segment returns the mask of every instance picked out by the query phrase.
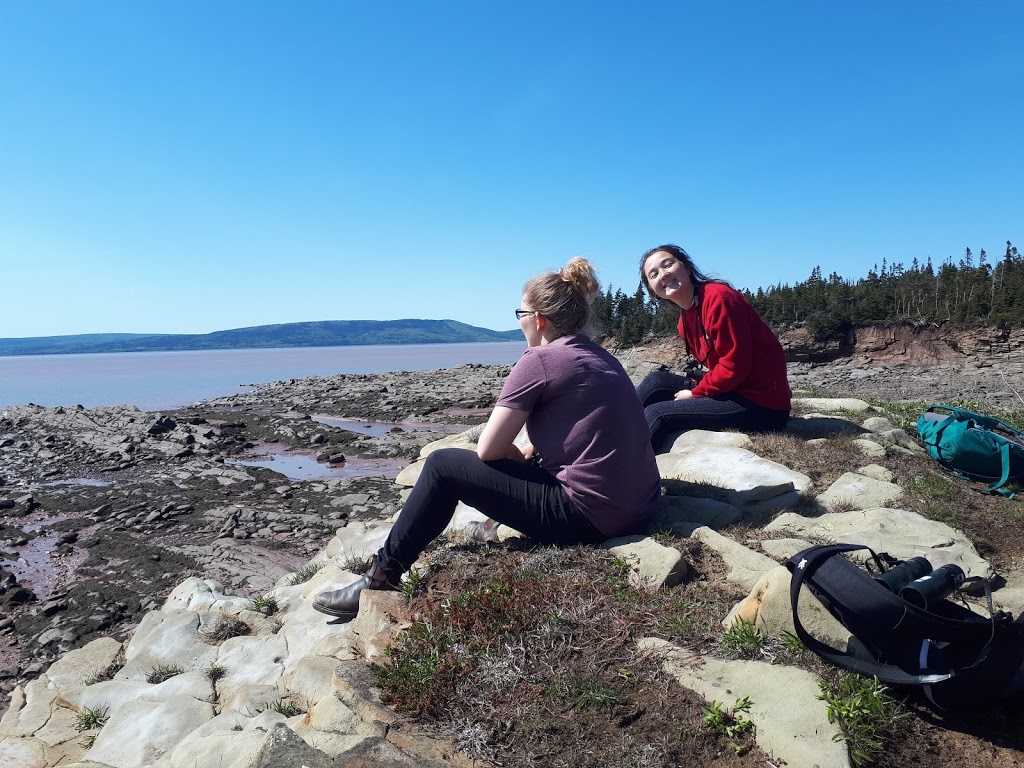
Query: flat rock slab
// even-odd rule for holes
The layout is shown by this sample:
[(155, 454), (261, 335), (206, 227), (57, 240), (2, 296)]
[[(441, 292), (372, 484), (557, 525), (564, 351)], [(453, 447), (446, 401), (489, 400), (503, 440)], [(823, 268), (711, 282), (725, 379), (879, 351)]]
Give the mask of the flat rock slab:
[(749, 449), (752, 444), (751, 439), (745, 434), (741, 432), (721, 432), (696, 429), (678, 433), (670, 433), (667, 437), (665, 442), (670, 445), (669, 453), (680, 451), (685, 448), (694, 447), (727, 446)]
[(650, 526), (651, 531), (669, 531), (686, 538), (698, 527), (706, 526), (715, 529), (720, 529), (737, 522), (742, 519), (743, 515), (740, 509), (734, 505), (708, 498), (683, 496), (663, 496), (659, 499), (655, 516)]
[(736, 700), (746, 696), (750, 699), (749, 719), (756, 725), (755, 740), (760, 748), (773, 757), (784, 762), (790, 768), (849, 768), (850, 764), (845, 743), (834, 739), (842, 735), (838, 725), (828, 722), (826, 705), (818, 699), (819, 689), (816, 676), (801, 669), (753, 661), (722, 660), (680, 648), (660, 639), (646, 638), (639, 642), (640, 649), (660, 657), (664, 670), (685, 687), (696, 692), (709, 701), (718, 701), (730, 708)]
[(866, 412), (871, 408), (870, 404), (863, 400), (855, 398), (793, 398), (792, 403), (794, 407), (799, 407), (825, 413), (839, 413), (843, 412), (860, 413)]
[(120, 768), (131, 768), (151, 764), (164, 754), (172, 749), (189, 733), (215, 716), (212, 704), (199, 701), (183, 694), (161, 702), (133, 701), (112, 712), (106, 725), (100, 730), (93, 746), (86, 755), (88, 759)]
[(746, 590), (751, 590), (764, 574), (777, 567), (778, 562), (706, 527), (697, 529), (691, 536), (719, 553), (729, 569), (726, 575), (726, 580)]
[(698, 448), (690, 447), (678, 452), (659, 455), (656, 459), (662, 479), (710, 485), (726, 490), (726, 501), (738, 507), (770, 499), (795, 490), (803, 493), (813, 485), (808, 476), (771, 461), (764, 459), (745, 449), (728, 446), (711, 446)]
[(810, 414), (803, 416), (791, 417), (785, 428), (786, 432), (808, 440), (863, 434), (867, 431), (859, 425), (847, 419), (821, 414)]
[[(918, 556), (926, 557), (935, 568), (951, 563), (957, 564), (970, 576), (991, 576), (991, 565), (979, 556), (973, 545), (964, 534), (943, 523), (929, 519), (910, 511), (888, 508), (871, 509), (825, 514), (815, 518), (806, 518), (793, 513), (785, 513), (765, 527), (766, 531), (787, 533), (811, 539), (865, 545), (877, 552), (884, 552), (903, 560)], [(865, 553), (852, 553), (859, 559), (869, 556)]]
[(855, 508), (860, 510), (879, 507), (899, 498), (902, 493), (900, 486), (857, 473), (847, 472), (842, 475), (826, 490), (816, 497), (817, 502), (830, 511), (842, 506)]
[(637, 536), (610, 538), (601, 546), (631, 565), (629, 579), (631, 584), (639, 589), (655, 591), (664, 586), (673, 586), (680, 583), (686, 577), (689, 567), (677, 549), (660, 544), (649, 537)]

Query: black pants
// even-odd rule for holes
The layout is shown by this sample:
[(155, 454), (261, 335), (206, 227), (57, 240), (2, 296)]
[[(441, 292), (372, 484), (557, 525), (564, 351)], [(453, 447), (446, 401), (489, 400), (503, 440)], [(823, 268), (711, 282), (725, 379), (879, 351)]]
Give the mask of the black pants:
[(658, 451), (669, 433), (700, 429), (714, 431), (731, 428), (746, 431), (772, 431), (784, 428), (790, 412), (766, 408), (734, 393), (680, 400), (674, 400), (675, 393), (684, 389), (691, 389), (694, 385), (692, 379), (665, 371), (655, 371), (647, 376), (636, 389), (643, 405), (654, 449)]
[(408, 570), (431, 541), (444, 531), (451, 520), (458, 502), (463, 502), (491, 518), (543, 543), (558, 544), (595, 543), (606, 539), (572, 503), (562, 487), (551, 474), (538, 465), (506, 459), (484, 462), (473, 451), (454, 448), (436, 450), (429, 455), (418, 479), (384, 545), (378, 553), (379, 564), (392, 579)]

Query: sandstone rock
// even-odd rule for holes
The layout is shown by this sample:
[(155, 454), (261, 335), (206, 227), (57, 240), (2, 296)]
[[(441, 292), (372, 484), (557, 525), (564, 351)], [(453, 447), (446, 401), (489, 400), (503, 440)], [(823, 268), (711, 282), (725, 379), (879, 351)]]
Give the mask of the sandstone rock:
[(802, 493), (811, 487), (810, 478), (774, 462), (768, 461), (745, 449), (726, 446), (703, 448), (698, 450), (691, 447), (678, 452), (659, 455), (656, 460), (663, 480), (674, 480), (697, 484), (706, 484), (725, 489), (726, 501), (738, 507), (775, 498), (793, 491)]
[(697, 539), (717, 552), (724, 560), (729, 570), (726, 576), (727, 580), (747, 590), (751, 590), (764, 574), (777, 567), (777, 562), (738, 543), (704, 526), (694, 531), (692, 538)]
[(793, 398), (792, 402), (793, 406), (826, 413), (839, 413), (843, 412), (860, 413), (865, 413), (871, 408), (870, 404), (863, 400), (855, 398)]
[(689, 567), (677, 549), (659, 544), (649, 537), (637, 536), (611, 538), (602, 544), (603, 548), (630, 564), (629, 582), (636, 588), (655, 591), (664, 586), (673, 586), (681, 582), (685, 577)]
[(650, 531), (659, 531), (666, 530), (683, 537), (689, 537), (697, 527), (706, 526), (715, 529), (720, 529), (739, 521), (743, 515), (740, 509), (733, 505), (707, 498), (682, 496), (663, 496), (659, 498), (656, 514), (650, 526)]
[(883, 506), (889, 502), (899, 498), (903, 490), (893, 483), (883, 482), (857, 473), (847, 472), (842, 475), (825, 491), (816, 497), (817, 502), (827, 509), (832, 510), (843, 506), (858, 509), (866, 509)]
[[(764, 528), (768, 531), (790, 533), (829, 541), (865, 545), (877, 552), (886, 552), (902, 560), (917, 556), (926, 557), (936, 568), (949, 563), (960, 565), (968, 576), (991, 576), (991, 566), (979, 556), (972, 543), (960, 532), (942, 523), (905, 510), (886, 508), (872, 508), (867, 510), (827, 514), (814, 518), (805, 518), (792, 513), (784, 513)], [(867, 556), (866, 552), (852, 553), (855, 558), (862, 559)]]
[(360, 655), (370, 663), (383, 659), (385, 651), (394, 641), (396, 637), (410, 625), (412, 618), (409, 614), (405, 597), (397, 592), (389, 591), (365, 590), (360, 594), (359, 611), (349, 628), (353, 644), (359, 651)]
[(109, 720), (99, 732), (93, 746), (86, 755), (89, 760), (123, 768), (135, 768), (151, 764), (174, 747), (189, 733), (213, 717), (215, 713), (212, 705), (182, 694), (162, 702), (140, 701), (128, 703), (111, 712)]
[(751, 439), (745, 434), (741, 432), (720, 432), (696, 429), (668, 435), (665, 441), (670, 446), (668, 453), (674, 453), (690, 447), (729, 446), (748, 450), (752, 444)]
[(816, 676), (803, 670), (753, 661), (726, 661), (675, 647), (663, 640), (647, 638), (640, 642), (641, 649), (656, 654), (662, 660), (663, 668), (683, 686), (695, 691), (710, 701), (719, 700), (727, 707), (746, 695), (750, 701), (749, 718), (756, 725), (755, 740), (762, 750), (785, 763), (790, 768), (849, 768), (850, 762), (838, 725), (829, 723), (825, 704), (816, 698), (819, 692)]
[[(762, 577), (754, 586), (750, 594), (733, 608), (723, 621), (723, 626), (728, 627), (739, 621), (754, 624), (773, 636), (780, 637), (785, 633), (795, 634), (790, 594), (791, 576), (786, 566), (777, 566)], [(847, 650), (851, 635), (842, 624), (828, 613), (819, 600), (806, 589), (802, 589), (798, 602), (800, 620), (805, 629), (814, 637), (839, 650)]]

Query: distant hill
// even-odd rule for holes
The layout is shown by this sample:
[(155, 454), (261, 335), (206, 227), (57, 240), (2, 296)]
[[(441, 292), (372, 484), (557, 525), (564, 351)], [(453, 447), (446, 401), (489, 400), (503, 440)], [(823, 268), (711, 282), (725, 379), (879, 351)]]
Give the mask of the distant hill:
[(195, 335), (97, 334), (10, 339), (0, 339), (0, 356), (155, 351), (183, 351), (187, 350), (369, 345), (486, 342), (522, 340), (522, 334), (519, 330), (499, 332), (450, 320), (401, 319), (392, 321), (333, 321), (303, 322), (242, 328)]

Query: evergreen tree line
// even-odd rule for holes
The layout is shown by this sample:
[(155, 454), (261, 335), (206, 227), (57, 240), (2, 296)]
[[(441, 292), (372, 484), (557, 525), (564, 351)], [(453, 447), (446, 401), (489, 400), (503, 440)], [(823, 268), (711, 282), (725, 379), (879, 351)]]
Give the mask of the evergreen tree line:
[[(936, 268), (929, 257), (923, 265), (915, 257), (908, 268), (899, 262), (889, 264), (885, 259), (868, 271), (867, 277), (855, 280), (845, 279), (834, 272), (823, 278), (820, 266), (816, 266), (807, 280), (794, 285), (780, 284), (745, 294), (758, 313), (775, 329), (806, 325), (817, 340), (842, 338), (851, 327), (904, 322), (950, 322), (960, 325), (985, 325), (1024, 326), (1024, 256), (1007, 240), (1005, 255), (991, 263), (984, 249), (975, 257), (969, 247), (957, 263), (951, 257)], [(649, 337), (675, 334), (678, 308), (651, 299), (641, 285), (632, 295), (609, 287), (593, 301), (593, 322), (597, 333), (614, 337), (619, 345), (636, 344)]]

